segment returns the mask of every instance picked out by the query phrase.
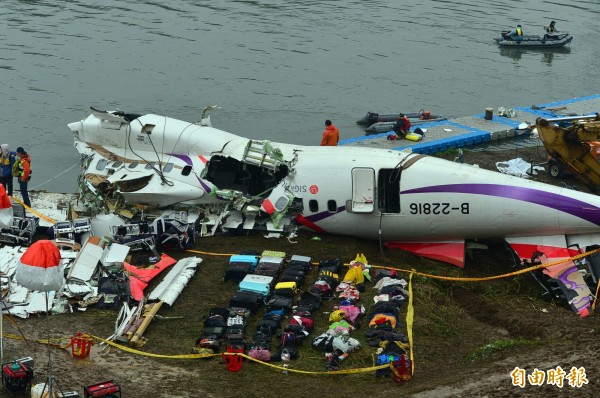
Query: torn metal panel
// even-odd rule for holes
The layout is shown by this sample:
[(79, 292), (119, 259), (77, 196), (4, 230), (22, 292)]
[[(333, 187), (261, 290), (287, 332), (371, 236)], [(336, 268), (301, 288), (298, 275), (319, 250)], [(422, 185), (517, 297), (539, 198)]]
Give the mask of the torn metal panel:
[(90, 239), (86, 243), (73, 263), (66, 279), (74, 278), (83, 281), (90, 281), (103, 254), (103, 248), (96, 244), (99, 243), (99, 239)]
[(111, 245), (105, 248), (102, 256), (100, 260), (103, 266), (107, 267), (111, 267), (117, 265), (122, 265), (126, 259), (131, 247), (117, 243), (112, 243)]
[(202, 259), (198, 257), (189, 257), (178, 261), (173, 267), (160, 284), (153, 290), (148, 299), (151, 300), (160, 300), (171, 306), (196, 271), (196, 267), (200, 265)]
[(56, 292), (52, 291), (46, 292), (33, 291), (35, 292), (30, 292), (30, 298), (29, 303), (27, 307), (27, 313), (31, 314), (41, 313), (52, 310), (54, 298)]

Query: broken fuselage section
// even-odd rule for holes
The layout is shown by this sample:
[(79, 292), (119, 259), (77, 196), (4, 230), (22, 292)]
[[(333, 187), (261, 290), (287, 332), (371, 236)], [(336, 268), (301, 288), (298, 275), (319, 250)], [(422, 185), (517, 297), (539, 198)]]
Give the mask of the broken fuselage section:
[(75, 147), (82, 156), (82, 170), (79, 183), (80, 200), (93, 214), (126, 208), (134, 212), (138, 209), (183, 208), (201, 213), (202, 232), (214, 234), (217, 226), (227, 230), (241, 229), (280, 232), (293, 228), (293, 218), (302, 211), (301, 203), (286, 186), (284, 179), (293, 172), (294, 157), (287, 159), (267, 141), (254, 141), (212, 128), (208, 117), (195, 124), (156, 115), (142, 115), (99, 111), (92, 108), (92, 114), (82, 121), (69, 124), (75, 140)]

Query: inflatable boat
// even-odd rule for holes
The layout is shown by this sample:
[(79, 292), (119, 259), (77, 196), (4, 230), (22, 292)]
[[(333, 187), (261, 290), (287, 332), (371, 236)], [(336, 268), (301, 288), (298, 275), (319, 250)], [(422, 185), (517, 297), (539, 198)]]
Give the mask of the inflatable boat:
[(568, 44), (573, 40), (573, 36), (567, 33), (558, 33), (552, 36), (542, 35), (524, 35), (522, 40), (513, 40), (507, 36), (507, 32), (501, 32), (501, 36), (494, 38), (498, 45), (505, 47), (524, 47), (531, 48), (529, 47), (542, 48), (559, 48)]
[[(397, 119), (397, 117), (400, 112), (385, 114), (376, 113), (372, 112), (367, 112), (366, 116), (355, 122), (360, 125), (370, 126), (376, 123), (385, 122), (395, 122)], [(420, 121), (445, 120), (446, 118), (439, 115), (432, 114), (428, 111), (422, 109), (418, 112), (412, 113), (403, 113), (409, 120), (413, 125)]]
[[(395, 125), (395, 121), (393, 122), (381, 122), (375, 123), (369, 126), (365, 131), (366, 135), (378, 134), (387, 132), (392, 131)], [(435, 118), (425, 119), (415, 119), (409, 118), (412, 127), (418, 126), (430, 122), (434, 122), (448, 119), (446, 117), (436, 116)]]

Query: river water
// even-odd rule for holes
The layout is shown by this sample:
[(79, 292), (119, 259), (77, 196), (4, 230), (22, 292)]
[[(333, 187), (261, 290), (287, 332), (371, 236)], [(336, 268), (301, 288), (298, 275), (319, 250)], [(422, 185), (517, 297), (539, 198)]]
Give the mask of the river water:
[[(325, 119), (331, 119), (340, 129), (342, 139), (364, 134), (355, 122), (367, 112), (415, 112), (423, 108), (450, 117), (482, 113), (485, 107), (527, 106), (600, 93), (600, 64), (598, 46), (600, 34), (600, 2), (594, 0), (541, 1), (537, 0), (486, 0), (348, 1), (220, 0), (120, 1), (2, 0), (0, 11), (1, 143), (23, 147), (31, 154), (34, 172), (30, 187), (57, 192), (75, 192), (78, 159), (67, 124), (87, 117), (90, 105), (100, 109), (161, 114), (193, 122), (198, 120), (203, 107), (214, 103), (222, 108), (212, 112), (213, 126), (242, 136), (299, 144), (319, 144)], [(553, 19), (558, 29), (571, 32), (575, 38), (567, 51), (503, 51), (492, 40), (500, 31), (521, 24), (526, 33), (539, 33)]]

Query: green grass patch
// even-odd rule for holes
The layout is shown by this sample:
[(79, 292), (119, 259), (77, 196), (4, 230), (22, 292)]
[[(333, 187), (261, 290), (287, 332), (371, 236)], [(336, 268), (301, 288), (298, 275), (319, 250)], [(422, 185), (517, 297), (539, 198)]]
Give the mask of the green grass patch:
[(539, 344), (539, 342), (535, 340), (526, 339), (522, 338), (516, 339), (498, 340), (488, 343), (478, 348), (466, 357), (471, 360), (481, 359), (487, 357), (496, 353), (510, 348), (522, 346), (531, 346)]

